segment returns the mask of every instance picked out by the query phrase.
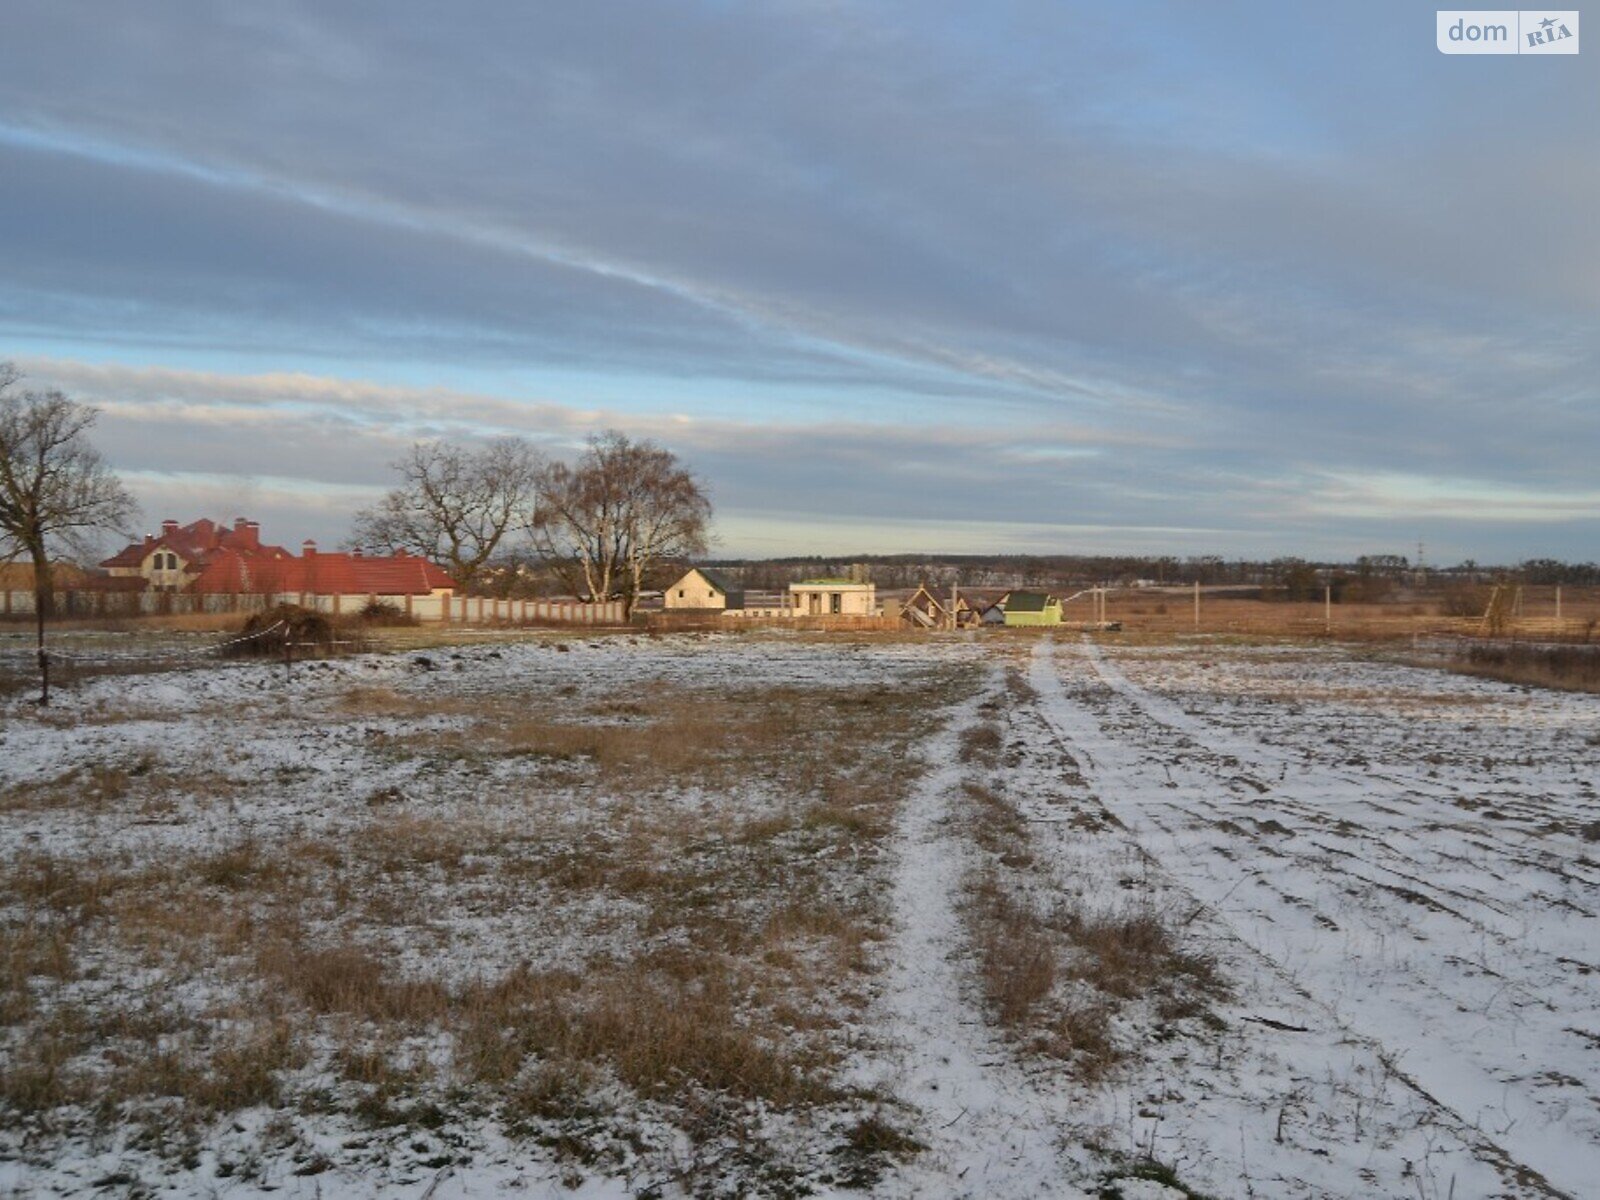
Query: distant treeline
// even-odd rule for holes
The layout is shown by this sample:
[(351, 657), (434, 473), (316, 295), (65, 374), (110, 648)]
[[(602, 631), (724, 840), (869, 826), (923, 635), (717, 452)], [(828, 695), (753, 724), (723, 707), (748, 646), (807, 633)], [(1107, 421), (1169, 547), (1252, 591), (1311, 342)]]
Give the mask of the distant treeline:
[[(960, 587), (986, 589), (1029, 587), (1065, 592), (1096, 585), (1228, 586), (1270, 599), (1299, 600), (1321, 598), (1324, 587), (1333, 587), (1335, 601), (1375, 601), (1402, 589), (1432, 588), (1457, 589), (1497, 582), (1569, 586), (1600, 585), (1600, 565), (1535, 558), (1509, 567), (1472, 562), (1419, 570), (1403, 555), (1366, 555), (1349, 562), (1319, 562), (1287, 557), (1268, 560), (1227, 559), (1220, 556), (1162, 557), (1072, 555), (906, 555), (812, 556), (765, 559), (723, 559), (690, 564), (676, 561), (660, 564), (644, 582), (647, 589), (668, 587), (690, 565), (708, 566), (748, 589), (778, 591), (799, 580), (821, 576), (855, 578), (888, 589), (914, 588), (923, 582), (934, 588)], [(483, 569), (470, 591), (475, 595), (522, 598), (562, 595), (569, 589), (564, 576), (548, 563), (505, 556)]]
[(1058, 589), (1099, 584), (1121, 586), (1139, 583), (1160, 586), (1188, 585), (1258, 587), (1265, 593), (1306, 592), (1332, 583), (1340, 591), (1372, 593), (1374, 599), (1398, 585), (1469, 583), (1511, 581), (1534, 585), (1600, 585), (1600, 564), (1534, 558), (1511, 566), (1486, 565), (1470, 560), (1449, 567), (1416, 568), (1405, 555), (1369, 555), (1345, 562), (1312, 561), (1288, 557), (1266, 560), (1228, 559), (1221, 556), (975, 555), (905, 555), (839, 557), (807, 556), (755, 560), (727, 559), (705, 563), (751, 589), (780, 589), (800, 579), (817, 576), (857, 577), (883, 588), (956, 585), (971, 588), (1033, 586)]

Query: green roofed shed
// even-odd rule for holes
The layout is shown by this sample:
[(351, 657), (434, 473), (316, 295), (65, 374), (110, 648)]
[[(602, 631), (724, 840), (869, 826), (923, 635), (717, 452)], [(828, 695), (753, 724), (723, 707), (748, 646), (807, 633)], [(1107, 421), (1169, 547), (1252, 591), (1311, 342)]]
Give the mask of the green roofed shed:
[(1061, 621), (1061, 605), (1058, 599), (1043, 592), (1015, 591), (1004, 599), (1004, 623), (1008, 626), (1038, 626), (1059, 625)]

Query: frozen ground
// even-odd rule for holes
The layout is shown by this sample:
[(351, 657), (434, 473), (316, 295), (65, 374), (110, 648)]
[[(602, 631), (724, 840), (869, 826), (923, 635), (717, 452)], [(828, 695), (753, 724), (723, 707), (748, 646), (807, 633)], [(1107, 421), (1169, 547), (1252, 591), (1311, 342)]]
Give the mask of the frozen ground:
[[(1600, 698), (1521, 689), (1301, 646), (1095, 645), (1072, 638), (980, 641), (684, 637), (523, 642), (296, 668), (217, 668), (87, 683), (44, 718), (18, 699), (0, 709), (7, 978), (0, 1186), (21, 1194), (322, 1195), (765, 1195), (1479, 1198), (1594, 1195), (1600, 1156)], [(380, 1004), (279, 1012), (259, 989), (262, 934), (288, 903), (311, 950), (360, 942), (401, 978), (447, 989), (530, 971), (597, 979), (715, 982), (672, 954), (717, 960), (733, 1023), (766, 1030), (820, 1088), (767, 1093), (711, 1075), (655, 1092), (598, 1056), (591, 1093), (538, 1109), (531, 1132), (470, 1092), (449, 1000), (391, 1038)], [(1038, 908), (1149, 912), (1225, 985), (1201, 1004), (1104, 996), (1110, 1067), (1091, 1071), (1077, 1052), (1042, 1053), (986, 1001), (973, 924), (972, 880), (981, 872)], [(306, 1040), (274, 1100), (203, 1118), (180, 1146), (152, 1138), (131, 1107), (92, 1119), (92, 1097), (58, 1096), (38, 1080), (40, 1037), (113, 1075), (130, 1019), (155, 1005), (184, 1011), (168, 1040), (272, 1012)], [(427, 1122), (373, 1118), (371, 1073), (350, 1069), (349, 1039), (410, 1065), (405, 1086), (439, 1102)], [(967, 797), (978, 787), (1016, 821), (1013, 841), (997, 851)], [(692, 756), (679, 697), (729, 737)], [(1036, 1021), (1096, 975), (1083, 968), (1038, 1003)], [(574, 743), (571, 728), (619, 731), (633, 742)], [(980, 726), (998, 730), (991, 756), (964, 750)], [(1062, 943), (1067, 968), (1087, 952)]]
[[(1375, 1192), (1424, 1195), (1589, 1194), (1600, 1173), (1600, 871), (1595, 848), (1600, 772), (1600, 706), (1593, 697), (1529, 691), (1315, 651), (1110, 651), (1086, 644), (1040, 645), (1032, 669), (1048, 722), (1082, 764), (1095, 795), (1172, 882), (1195, 899), (1230, 943), (1239, 978), (1258, 994), (1260, 1029), (1238, 1064), (1256, 1077), (1234, 1080), (1244, 1112), (1206, 1116), (1207, 1101), (1164, 1114), (1185, 1151), (1236, 1156), (1240, 1172), (1274, 1180), (1263, 1194)], [(1251, 1090), (1264, 1110), (1284, 1113), (1282, 1127), (1247, 1119)]]

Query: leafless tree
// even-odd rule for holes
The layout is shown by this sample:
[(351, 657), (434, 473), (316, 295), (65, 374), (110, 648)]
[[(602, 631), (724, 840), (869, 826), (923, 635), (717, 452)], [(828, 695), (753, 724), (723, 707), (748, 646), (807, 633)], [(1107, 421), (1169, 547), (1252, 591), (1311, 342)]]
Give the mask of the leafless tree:
[(89, 552), (96, 533), (125, 527), (137, 509), (133, 499), (86, 436), (97, 418), (98, 410), (73, 401), (59, 391), (16, 392), (20, 376), (10, 363), (0, 363), (0, 561), (24, 557), (32, 560), (38, 656), (41, 678), (41, 704), (49, 703), (49, 663), (45, 640), (46, 623), (54, 614), (53, 554)]
[(484, 567), (502, 546), (509, 532), (528, 522), (543, 464), (536, 450), (518, 438), (500, 438), (476, 449), (440, 441), (415, 444), (405, 458), (395, 464), (403, 482), (376, 505), (356, 514), (352, 543), (366, 549), (390, 553), (404, 550), (444, 565), (462, 590), (469, 590)]
[(711, 505), (698, 481), (669, 451), (647, 440), (635, 442), (615, 430), (591, 438), (587, 449), (575, 465), (553, 464), (544, 474), (530, 531), (537, 551), (565, 573), (573, 590), (595, 601), (620, 594), (630, 615), (647, 572), (662, 560), (701, 554), (706, 548)]

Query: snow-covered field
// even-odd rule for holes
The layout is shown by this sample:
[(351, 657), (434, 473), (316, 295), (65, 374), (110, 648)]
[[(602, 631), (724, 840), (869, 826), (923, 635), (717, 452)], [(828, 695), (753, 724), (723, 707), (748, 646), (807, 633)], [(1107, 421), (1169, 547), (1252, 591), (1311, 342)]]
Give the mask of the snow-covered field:
[(1587, 1197), (1600, 1164), (1600, 698), (1515, 688), (1311, 646), (1097, 645), (1071, 637), (924, 640), (738, 635), (532, 639), (295, 667), (206, 667), (79, 684), (46, 714), (13, 697), (0, 708), (0, 1187), (22, 1195), (843, 1195), (1007, 1197)]

